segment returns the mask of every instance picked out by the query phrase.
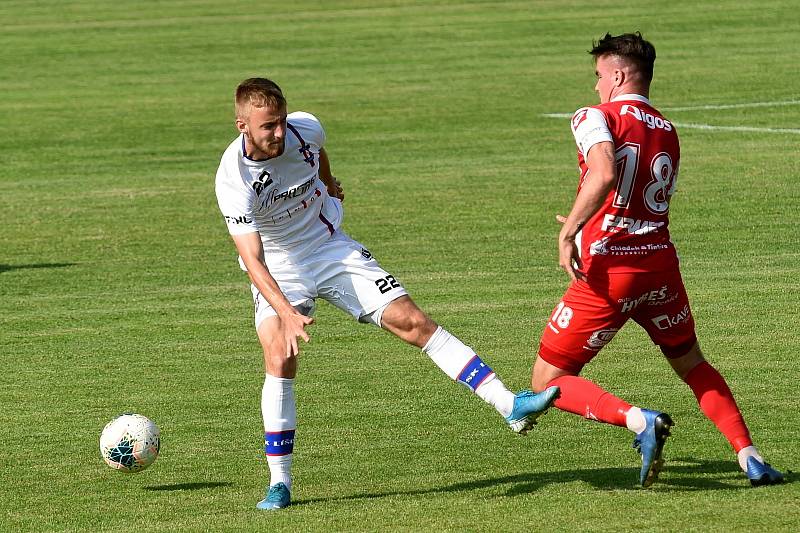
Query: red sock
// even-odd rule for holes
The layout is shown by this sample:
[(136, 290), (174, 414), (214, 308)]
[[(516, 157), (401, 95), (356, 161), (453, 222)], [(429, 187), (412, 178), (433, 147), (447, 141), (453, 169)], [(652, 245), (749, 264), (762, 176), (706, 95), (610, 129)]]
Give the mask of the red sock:
[(592, 382), (577, 376), (562, 376), (549, 382), (548, 386), (556, 385), (560, 387), (561, 393), (560, 398), (555, 401), (554, 405), (559, 409), (583, 416), (588, 419), (594, 420), (619, 426), (626, 427), (626, 413), (632, 406)]
[(726, 382), (717, 370), (708, 363), (704, 361), (691, 370), (684, 379), (695, 395), (702, 411), (716, 426), (729, 442), (737, 453), (743, 448), (752, 445), (750, 434), (733, 396)]

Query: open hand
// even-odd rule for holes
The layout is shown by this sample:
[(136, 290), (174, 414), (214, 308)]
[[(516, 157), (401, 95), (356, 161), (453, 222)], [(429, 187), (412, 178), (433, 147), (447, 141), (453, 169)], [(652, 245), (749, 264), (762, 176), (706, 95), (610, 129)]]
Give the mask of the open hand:
[(310, 341), (310, 337), (305, 330), (305, 326), (313, 324), (314, 319), (296, 312), (291, 314), (281, 317), (281, 328), (285, 343), (287, 358), (298, 355), (299, 351), (298, 337), (303, 339), (306, 343)]

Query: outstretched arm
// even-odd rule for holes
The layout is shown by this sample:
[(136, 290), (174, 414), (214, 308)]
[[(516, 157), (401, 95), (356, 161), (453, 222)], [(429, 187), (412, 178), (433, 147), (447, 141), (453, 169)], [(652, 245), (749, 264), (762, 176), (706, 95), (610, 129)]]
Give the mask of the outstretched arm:
[(285, 343), (287, 357), (299, 354), (299, 349), (297, 340), (298, 336), (308, 343), (310, 338), (304, 327), (314, 322), (313, 318), (304, 316), (295, 309), (287, 299), (265, 265), (264, 260), (262, 242), (257, 232), (232, 236), (237, 249), (247, 269), (251, 281), (276, 312), (281, 323), (281, 329)]
[(586, 280), (585, 273), (579, 270), (582, 266), (575, 241), (577, 234), (586, 223), (597, 211), (602, 205), (606, 197), (616, 181), (616, 171), (614, 145), (608, 141), (603, 141), (592, 146), (586, 158), (588, 169), (584, 182), (567, 217), (557, 216), (558, 221), (564, 223), (558, 238), (559, 256), (559, 264), (567, 273), (573, 281), (577, 279)]

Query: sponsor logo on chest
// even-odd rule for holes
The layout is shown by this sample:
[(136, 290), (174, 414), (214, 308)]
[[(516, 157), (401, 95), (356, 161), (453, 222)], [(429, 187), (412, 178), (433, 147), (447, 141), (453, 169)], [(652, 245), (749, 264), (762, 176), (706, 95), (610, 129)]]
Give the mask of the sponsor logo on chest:
[(269, 171), (263, 170), (258, 177), (255, 178), (252, 184), (252, 187), (258, 197), (263, 191), (270, 185), (274, 182)]
[(274, 203), (283, 200), (294, 198), (307, 192), (311, 187), (315, 178), (313, 177), (298, 185), (281, 192), (273, 191), (271, 201)]
[(251, 185), (259, 200), (258, 201), (262, 208), (267, 208), (276, 203), (301, 196), (307, 193), (314, 183), (316, 176), (312, 176), (300, 184), (284, 190), (279, 189), (280, 179), (274, 179), (269, 171), (263, 170), (254, 180)]

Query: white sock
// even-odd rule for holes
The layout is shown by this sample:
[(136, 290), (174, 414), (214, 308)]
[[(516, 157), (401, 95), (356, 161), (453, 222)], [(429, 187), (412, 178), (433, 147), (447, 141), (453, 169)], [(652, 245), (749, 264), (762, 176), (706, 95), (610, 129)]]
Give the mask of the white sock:
[(765, 462), (759, 453), (755, 446), (751, 445), (741, 449), (737, 454), (738, 461), (741, 469), (745, 472), (747, 472), (747, 462), (748, 458), (752, 456), (757, 460), (763, 464)]
[(265, 451), (270, 472), (270, 486), (282, 481), (291, 491), (292, 479), (290, 474), (296, 422), (296, 405), (293, 387), (294, 379), (280, 378), (266, 374), (262, 392), (261, 404), (265, 435)]
[(504, 417), (510, 416), (512, 410), (515, 395), (509, 391), (488, 365), (483, 362), (472, 349), (463, 344), (460, 340), (439, 326), (422, 349), (442, 371), (452, 379), (464, 384), (486, 402), (491, 405)]
[(512, 414), (515, 394), (508, 390), (499, 378), (498, 379), (494, 373), (482, 382), (475, 391), (475, 394), (492, 406), (505, 418)]
[(626, 414), (626, 425), (629, 430), (637, 434), (645, 430), (646, 426), (646, 420), (640, 408), (636, 407), (631, 407)]

